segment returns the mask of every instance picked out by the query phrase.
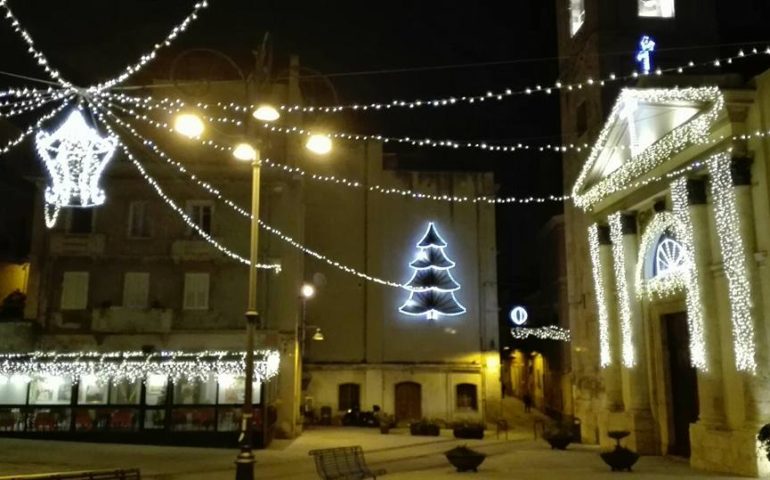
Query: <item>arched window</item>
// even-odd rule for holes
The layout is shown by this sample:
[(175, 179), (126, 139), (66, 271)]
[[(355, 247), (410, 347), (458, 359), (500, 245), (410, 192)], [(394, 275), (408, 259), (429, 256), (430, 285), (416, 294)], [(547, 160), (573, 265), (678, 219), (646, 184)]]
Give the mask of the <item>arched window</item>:
[(338, 388), (338, 409), (341, 411), (345, 411), (360, 408), (360, 385), (355, 383), (346, 383), (344, 384), (340, 384)]
[(659, 238), (653, 253), (655, 258), (652, 259), (652, 277), (664, 276), (681, 270), (686, 266), (686, 257), (684, 247), (670, 232), (666, 231)]
[(478, 410), (477, 388), (476, 384), (462, 383), (456, 385), (456, 407), (459, 409), (465, 409)]

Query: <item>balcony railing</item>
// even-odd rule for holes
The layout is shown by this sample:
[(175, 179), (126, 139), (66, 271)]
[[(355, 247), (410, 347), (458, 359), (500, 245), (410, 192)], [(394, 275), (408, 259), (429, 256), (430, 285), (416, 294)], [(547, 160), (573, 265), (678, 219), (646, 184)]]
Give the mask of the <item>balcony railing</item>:
[(106, 237), (104, 234), (77, 234), (53, 233), (50, 238), (50, 251), (53, 256), (95, 256), (104, 254)]
[(198, 239), (186, 239), (184, 240), (177, 240), (172, 243), (171, 250), (171, 256), (174, 261), (204, 261), (217, 259), (223, 256), (218, 250), (213, 247), (206, 241)]
[(99, 308), (92, 311), (91, 330), (95, 332), (116, 333), (166, 333), (171, 331), (173, 316), (173, 310), (156, 308), (144, 309), (120, 307)]

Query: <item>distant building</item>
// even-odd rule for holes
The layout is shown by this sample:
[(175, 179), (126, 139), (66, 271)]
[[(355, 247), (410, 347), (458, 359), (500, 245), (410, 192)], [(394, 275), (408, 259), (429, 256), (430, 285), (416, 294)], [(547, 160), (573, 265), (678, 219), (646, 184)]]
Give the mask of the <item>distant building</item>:
[[(260, 218), (285, 236), (260, 231), (260, 262), (281, 265), (280, 274), (260, 269), (257, 292), (263, 330), (258, 331), (258, 347), (273, 353), (259, 356), (261, 372), (278, 366), (278, 375), (254, 388), (260, 405), (258, 421), (265, 434), (299, 435), (302, 428), (301, 408), (316, 420), (327, 414), (335, 422), (349, 409), (371, 410), (374, 404), (403, 423), (425, 417), (446, 420), (496, 418), (500, 413), (499, 354), (494, 206), (483, 202), (454, 203), (385, 193), (378, 186), (441, 195), (474, 197), (494, 194), (490, 173), (424, 172), (399, 169), (397, 157), (383, 156), (380, 142), (336, 142), (334, 153), (323, 159), (308, 156), (300, 136), (269, 134), (262, 155), (277, 163), (309, 172), (305, 175), (263, 165)], [(243, 351), (248, 269), (208, 244), (177, 216), (121, 154), (109, 166), (103, 182), (108, 201), (95, 209), (64, 209), (56, 227), (47, 231), (42, 220), (42, 191), (37, 194), (26, 317), (31, 323), (0, 323), (0, 331), (14, 352), (138, 351), (147, 362), (161, 362), (159, 351), (183, 351), (192, 356), (172, 360), (180, 365), (202, 351)], [(244, 391), (242, 375), (211, 375), (196, 381), (155, 375), (144, 382), (98, 382), (18, 376), (0, 385), (0, 431), (15, 435), (48, 436), (48, 430), (65, 431), (76, 437), (176, 443), (234, 443)], [(125, 141), (146, 169), (199, 228), (232, 251), (247, 257), (249, 246), (248, 220), (132, 141)], [(432, 221), (445, 244), (446, 256), (454, 263), (451, 274), (460, 288), (453, 295), (466, 311), (457, 315), (406, 315), (398, 310), (411, 296), (406, 289), (376, 283), (334, 266), (343, 265), (367, 275), (399, 283), (409, 283), (420, 248), (416, 245)], [(233, 158), (132, 120), (143, 135), (150, 137), (199, 178), (207, 181), (245, 209), (250, 203), (251, 169)], [(214, 82), (204, 101), (242, 101), (236, 82)], [(272, 101), (290, 105), (300, 102), (298, 85), (292, 79), (273, 88)], [(302, 283), (313, 283), (317, 293), (311, 300), (299, 297)], [(281, 121), (300, 126), (311, 120), (289, 113)], [(302, 253), (286, 236), (324, 256)], [(87, 360), (63, 356), (47, 360), (71, 364)], [(153, 95), (178, 95), (177, 90), (156, 88)], [(345, 177), (358, 182), (349, 188), (333, 180)], [(216, 366), (215, 355), (197, 361)], [(24, 357), (16, 362), (33, 362), (35, 357)], [(271, 412), (262, 423), (264, 406)], [(311, 172), (326, 178), (312, 181)]]

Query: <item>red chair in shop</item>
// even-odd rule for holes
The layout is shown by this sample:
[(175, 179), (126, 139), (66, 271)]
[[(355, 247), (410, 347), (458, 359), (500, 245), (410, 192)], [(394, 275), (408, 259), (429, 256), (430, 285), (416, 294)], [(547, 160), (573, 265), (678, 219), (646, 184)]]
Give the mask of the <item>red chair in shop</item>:
[(35, 416), (33, 424), (34, 430), (39, 431), (52, 431), (57, 429), (57, 422), (55, 417), (52, 413), (48, 412), (37, 412)]
[(133, 412), (124, 410), (118, 410), (113, 412), (110, 418), (110, 428), (115, 429), (132, 429), (134, 421), (134, 417)]
[(16, 422), (16, 418), (12, 412), (0, 412), (0, 430), (11, 431), (15, 430)]
[(87, 410), (81, 410), (75, 412), (75, 424), (76, 430), (93, 430), (93, 421)]
[(206, 409), (208, 410), (197, 410), (193, 412), (192, 419), (193, 425), (198, 429), (202, 429), (206, 430), (213, 429), (214, 425), (214, 411)]

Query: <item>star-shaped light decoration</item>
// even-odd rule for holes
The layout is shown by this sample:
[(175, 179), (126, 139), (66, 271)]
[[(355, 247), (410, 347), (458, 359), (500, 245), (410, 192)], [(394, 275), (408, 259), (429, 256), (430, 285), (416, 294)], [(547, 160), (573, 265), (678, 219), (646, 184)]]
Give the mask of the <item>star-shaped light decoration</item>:
[(53, 134), (43, 131), (38, 132), (35, 139), (36, 148), (52, 179), (52, 184), (45, 190), (45, 224), (50, 228), (55, 225), (60, 208), (65, 206), (80, 207), (91, 207), (101, 205), (105, 199), (104, 191), (98, 186), (101, 174), (114, 153), (118, 140), (113, 136), (101, 137), (98, 132), (87, 124), (80, 110), (74, 109), (65, 122)]

